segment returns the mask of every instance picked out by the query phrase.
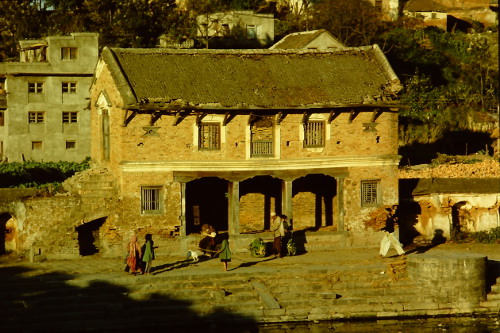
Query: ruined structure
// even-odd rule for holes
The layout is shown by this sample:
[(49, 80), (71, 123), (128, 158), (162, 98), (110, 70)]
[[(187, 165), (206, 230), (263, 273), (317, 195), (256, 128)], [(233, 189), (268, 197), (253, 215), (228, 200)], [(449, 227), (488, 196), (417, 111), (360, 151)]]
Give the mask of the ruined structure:
[(20, 162), (25, 160), (48, 161), (69, 161), (80, 162), (90, 155), (90, 112), (88, 102), (89, 93), (88, 91), (98, 57), (98, 33), (73, 33), (69, 36), (51, 36), (41, 40), (30, 40), (20, 41), (20, 62), (0, 63), (0, 157), (11, 162)]

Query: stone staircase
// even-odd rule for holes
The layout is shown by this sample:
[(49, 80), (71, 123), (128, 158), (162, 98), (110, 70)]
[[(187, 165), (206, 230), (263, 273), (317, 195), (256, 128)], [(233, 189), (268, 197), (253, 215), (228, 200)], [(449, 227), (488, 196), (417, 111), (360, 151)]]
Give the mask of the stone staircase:
[(73, 216), (76, 220), (90, 221), (107, 215), (116, 198), (117, 192), (113, 176), (106, 170), (94, 169), (90, 169), (77, 174), (68, 180), (63, 184), (64, 188), (69, 192), (76, 195), (80, 198), (80, 204), (77, 210), (74, 211)]
[(486, 300), (481, 302), (480, 305), (484, 308), (491, 312), (495, 312), (500, 313), (500, 277), (495, 278), (497, 279), (495, 284), (491, 286), (491, 291), (487, 294), (487, 298)]
[[(28, 271), (20, 267), (0, 270), (0, 312), (4, 314), (0, 323), (0, 332), (76, 331), (125, 332), (142, 329), (185, 331), (194, 327), (205, 331), (230, 325), (232, 332), (249, 332), (263, 323), (341, 319), (383, 319), (419, 316), (450, 315), (458, 312), (445, 304), (441, 304), (421, 287), (408, 279), (400, 262), (383, 260), (361, 266), (344, 264), (334, 268), (310, 267), (273, 269), (256, 267), (252, 272), (201, 270), (190, 273), (174, 270), (155, 275), (133, 276), (121, 274), (70, 275), (54, 273), (30, 276)], [(498, 311), (498, 280), (483, 307), (491, 304), (491, 311)], [(236, 326), (246, 327), (240, 330)]]

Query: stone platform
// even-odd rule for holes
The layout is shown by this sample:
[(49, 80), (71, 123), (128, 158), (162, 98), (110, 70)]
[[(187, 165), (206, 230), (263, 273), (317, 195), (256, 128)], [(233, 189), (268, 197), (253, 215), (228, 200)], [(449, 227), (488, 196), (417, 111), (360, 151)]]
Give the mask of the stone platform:
[[(246, 254), (235, 253), (228, 272), (223, 272), (219, 259), (196, 262), (187, 261), (181, 256), (157, 257), (152, 275), (131, 276), (123, 271), (123, 258), (84, 257), (78, 260), (51, 260), (32, 263), (3, 257), (0, 266), (0, 308), (4, 316), (0, 323), (0, 332), (68, 331), (125, 332), (142, 329), (159, 330), (172, 329), (179, 332), (189, 332), (201, 329), (205, 332), (258, 332), (262, 323), (328, 320), (388, 319), (439, 316), (478, 316), (497, 315), (500, 311), (500, 280), (500, 245), (482, 246), (443, 244), (423, 252), (381, 259), (378, 255), (378, 248), (341, 248), (330, 251), (311, 251), (301, 255), (281, 259), (267, 258), (253, 258)], [(474, 302), (475, 307), (464, 307), (462, 303), (455, 303), (452, 295), (447, 299), (430, 290), (426, 282), (413, 278), (408, 264), (436, 259), (455, 260), (484, 258), (488, 277), (485, 282), (485, 294), (482, 301)], [(424, 263), (423, 268), (431, 267)]]

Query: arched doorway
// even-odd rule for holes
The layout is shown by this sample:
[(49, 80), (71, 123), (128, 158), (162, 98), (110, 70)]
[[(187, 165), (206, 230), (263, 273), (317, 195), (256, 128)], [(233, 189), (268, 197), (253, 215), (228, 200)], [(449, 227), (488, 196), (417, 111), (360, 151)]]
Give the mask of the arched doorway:
[(333, 199), (337, 193), (337, 182), (333, 177), (320, 174), (310, 174), (295, 180), (292, 185), (293, 193), (293, 224), (295, 229), (301, 229), (326, 227), (334, 225), (333, 216)]
[(8, 213), (0, 213), (0, 255), (16, 251), (16, 234), (17, 234), (16, 230), (15, 219)]
[(466, 201), (460, 201), (452, 206), (452, 223), (450, 232), (453, 238), (460, 237), (461, 233), (473, 232), (477, 230), (475, 230), (475, 222), (472, 218), (469, 211), (471, 207), (470, 203)]
[(273, 211), (281, 215), (281, 205), (282, 201), (281, 194), (281, 180), (270, 176), (257, 176), (252, 178), (245, 180), (240, 183), (240, 205), (239, 220), (241, 233), (256, 232), (270, 229), (270, 215)]
[(101, 218), (83, 224), (75, 228), (78, 234), (79, 254), (83, 256), (93, 255), (94, 254), (99, 253), (100, 243), (100, 237), (99, 232), (101, 227), (105, 221), (106, 218)]
[(228, 230), (228, 200), (227, 196), (228, 188), (228, 181), (215, 177), (208, 177), (189, 181), (186, 185), (186, 234), (201, 232), (200, 229), (203, 224), (210, 224), (219, 232)]

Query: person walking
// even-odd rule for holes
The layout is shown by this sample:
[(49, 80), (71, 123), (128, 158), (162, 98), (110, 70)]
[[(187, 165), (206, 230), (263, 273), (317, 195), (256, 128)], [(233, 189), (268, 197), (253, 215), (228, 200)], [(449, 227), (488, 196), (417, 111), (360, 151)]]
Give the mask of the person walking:
[(223, 238), (221, 245), (220, 251), (219, 252), (219, 256), (220, 260), (223, 265), (223, 271), (227, 271), (228, 266), (228, 262), (231, 262), (231, 253), (229, 245), (229, 240), (228, 242), (229, 234), (227, 233), (221, 235)]
[(142, 253), (141, 248), (138, 242), (137, 241), (137, 237), (134, 233), (131, 238), (130, 242), (127, 244), (127, 248), (128, 254), (126, 262), (129, 269), (129, 273), (133, 275), (137, 272), (137, 271), (142, 272), (142, 270), (140, 266), (140, 262), (142, 257)]
[(144, 249), (143, 253), (142, 260), (145, 264), (144, 271), (143, 269), (144, 274), (149, 275), (152, 267), (152, 262), (155, 258), (154, 249), (154, 243), (152, 239), (152, 235), (150, 234), (146, 234), (145, 239), (145, 243), (143, 247)]
[(282, 251), (282, 239), (285, 234), (282, 217), (278, 216), (274, 211), (273, 213), (271, 213), (273, 236), (274, 234), (273, 250), (275, 258), (278, 257), (283, 258)]
[(402, 255), (406, 253), (405, 252), (402, 247), (402, 244), (399, 242), (398, 235), (395, 235), (396, 231), (396, 224), (398, 220), (395, 210), (396, 205), (391, 208), (387, 208), (386, 226), (381, 229), (384, 235), (381, 241), (379, 253), (382, 258), (386, 256), (391, 245), (396, 249), (398, 255)]

